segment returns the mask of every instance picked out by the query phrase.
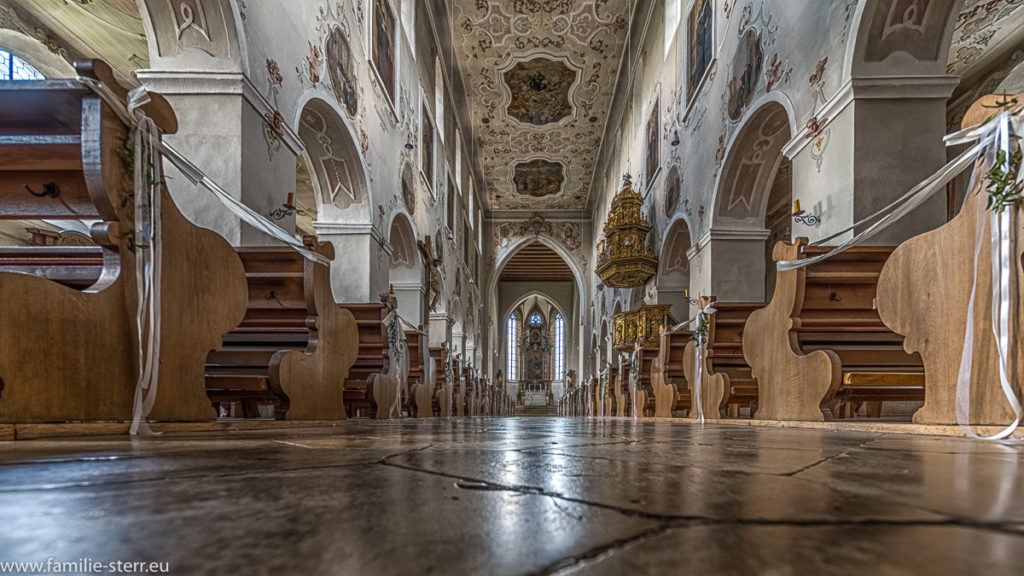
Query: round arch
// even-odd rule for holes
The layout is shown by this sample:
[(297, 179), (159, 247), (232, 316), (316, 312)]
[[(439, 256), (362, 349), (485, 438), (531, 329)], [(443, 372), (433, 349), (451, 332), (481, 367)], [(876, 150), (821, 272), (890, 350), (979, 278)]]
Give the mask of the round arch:
[(783, 159), (782, 150), (796, 131), (791, 106), (787, 108), (788, 99), (781, 96), (773, 96), (761, 100), (759, 106), (751, 109), (730, 141), (722, 168), (715, 181), (715, 195), (712, 203), (711, 228), (750, 229), (762, 229), (768, 189)]
[(399, 314), (410, 323), (417, 326), (424, 326), (426, 321), (423, 316), (424, 292), (424, 269), (413, 225), (407, 216), (399, 212), (393, 217), (389, 230), (388, 241), (391, 247), (391, 253), (389, 259), (389, 285), (394, 288), (399, 306)]
[(945, 73), (955, 24), (966, 0), (928, 0), (915, 6), (915, 10), (901, 9), (902, 0), (867, 0), (858, 4), (851, 27), (856, 33), (850, 34), (845, 51), (843, 71), (844, 81), (858, 77), (942, 75)]
[(164, 0), (137, 0), (149, 50), (151, 69), (162, 70), (200, 69), (219, 72), (240, 72), (248, 76), (249, 70), (247, 41), (244, 32), (242, 14), (237, 0), (181, 0), (175, 3)]
[(370, 223), (370, 202), (369, 175), (360, 155), (356, 138), (344, 116), (327, 100), (317, 97), (310, 97), (302, 104), (297, 121), (297, 131), (305, 149), (305, 154), (309, 161), (319, 218), (318, 222)]
[(680, 216), (672, 220), (666, 228), (666, 232), (663, 238), (657, 277), (658, 304), (670, 304), (673, 317), (682, 318), (689, 316), (689, 304), (686, 300), (685, 295), (690, 286), (690, 273), (689, 252), (693, 242), (692, 234), (687, 220)]
[(44, 44), (37, 40), (14, 30), (6, 29), (0, 29), (0, 49), (9, 51), (35, 68), (47, 78), (75, 77), (74, 67), (58, 55), (48, 50)]

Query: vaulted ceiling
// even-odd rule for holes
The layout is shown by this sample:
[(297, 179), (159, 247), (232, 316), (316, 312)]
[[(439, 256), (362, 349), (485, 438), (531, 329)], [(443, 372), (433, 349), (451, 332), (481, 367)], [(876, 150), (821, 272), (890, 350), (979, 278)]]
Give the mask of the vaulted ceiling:
[(540, 242), (535, 242), (524, 247), (511, 258), (503, 267), (499, 280), (505, 282), (570, 281), (574, 280), (573, 273), (563, 259), (550, 248)]
[(0, 0), (0, 27), (12, 29), (39, 40), (52, 52), (71, 62), (83, 57), (100, 57), (110, 64), (121, 81), (134, 84), (133, 71), (149, 66), (148, 47), (143, 24), (136, 0)]
[(455, 49), (466, 82), (482, 172), (487, 183), (489, 208), (498, 211), (586, 210), (590, 189), (590, 183), (601, 144), (627, 34), (628, 0), (454, 0)]

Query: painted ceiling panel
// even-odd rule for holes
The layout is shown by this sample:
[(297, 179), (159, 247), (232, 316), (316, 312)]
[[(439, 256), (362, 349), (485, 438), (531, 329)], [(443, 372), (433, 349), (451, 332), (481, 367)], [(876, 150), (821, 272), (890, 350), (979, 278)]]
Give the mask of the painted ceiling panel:
[(483, 174), (488, 186), (489, 207), (494, 210), (585, 210), (590, 192), (589, 188), (605, 126), (627, 32), (628, 0), (455, 0), (456, 49), (466, 82)]

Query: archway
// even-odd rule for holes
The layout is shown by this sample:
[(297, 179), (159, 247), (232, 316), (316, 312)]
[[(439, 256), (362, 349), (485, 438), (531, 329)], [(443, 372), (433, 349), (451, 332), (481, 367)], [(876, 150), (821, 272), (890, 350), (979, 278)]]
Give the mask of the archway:
[(679, 218), (670, 225), (662, 243), (662, 250), (659, 260), (659, 266), (657, 280), (658, 304), (668, 304), (672, 306), (671, 311), (673, 317), (677, 319), (689, 318), (689, 304), (686, 299), (685, 295), (690, 286), (690, 274), (689, 251), (692, 243), (689, 227), (685, 219)]
[(425, 288), (423, 280), (424, 270), (413, 227), (408, 218), (400, 213), (395, 216), (390, 228), (389, 241), (392, 249), (389, 261), (389, 283), (394, 289), (399, 304), (398, 312), (406, 321), (415, 326), (425, 326), (425, 319), (423, 313)]
[(336, 249), (336, 258), (332, 266), (332, 283), (335, 299), (341, 302), (373, 302), (387, 284), (387, 268), (380, 266), (374, 255), (380, 247), (370, 220), (370, 202), (366, 176), (356, 141), (338, 111), (328, 102), (319, 98), (311, 98), (302, 108), (298, 124), (298, 134), (305, 148), (306, 167), (311, 181), (313, 197), (316, 208), (316, 220), (311, 224), (321, 239), (332, 242)]
[(493, 339), (501, 353), (494, 356), (495, 361), (500, 361), (502, 367), (506, 366), (508, 342), (506, 323), (509, 312), (515, 305), (531, 295), (541, 295), (551, 302), (557, 304), (557, 309), (564, 322), (565, 338), (565, 371), (572, 370), (578, 374), (583, 372), (586, 353), (584, 336), (580, 334), (584, 308), (581, 275), (578, 271), (578, 265), (561, 244), (543, 236), (524, 238), (509, 247), (499, 256), (496, 267), (489, 281), (489, 294), (492, 304)]
[[(792, 170), (782, 168), (788, 161), (781, 152), (791, 137), (791, 120), (785, 107), (778, 102), (768, 101), (750, 114), (731, 144), (719, 179), (713, 208), (711, 236), (712, 282), (710, 294), (727, 301), (762, 301), (766, 299), (767, 276), (774, 274), (774, 267), (764, 255), (771, 252), (765, 247), (772, 232), (767, 226), (766, 216), (770, 205), (777, 211), (784, 210), (785, 218), (789, 217)], [(774, 221), (778, 234), (784, 234), (782, 224)]]

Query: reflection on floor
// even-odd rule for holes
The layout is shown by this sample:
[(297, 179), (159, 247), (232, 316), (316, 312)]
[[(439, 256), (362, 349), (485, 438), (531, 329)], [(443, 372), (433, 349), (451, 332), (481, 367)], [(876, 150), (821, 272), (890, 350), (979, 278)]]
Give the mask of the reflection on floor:
[(835, 574), (1011, 574), (1024, 565), (1024, 448), (937, 437), (696, 425), (680, 422), (581, 421), (535, 417), (527, 419), (347, 423), (334, 428), (169, 436), (139, 440), (116, 438), (0, 443), (0, 562), (131, 561), (168, 563), (173, 574)]

